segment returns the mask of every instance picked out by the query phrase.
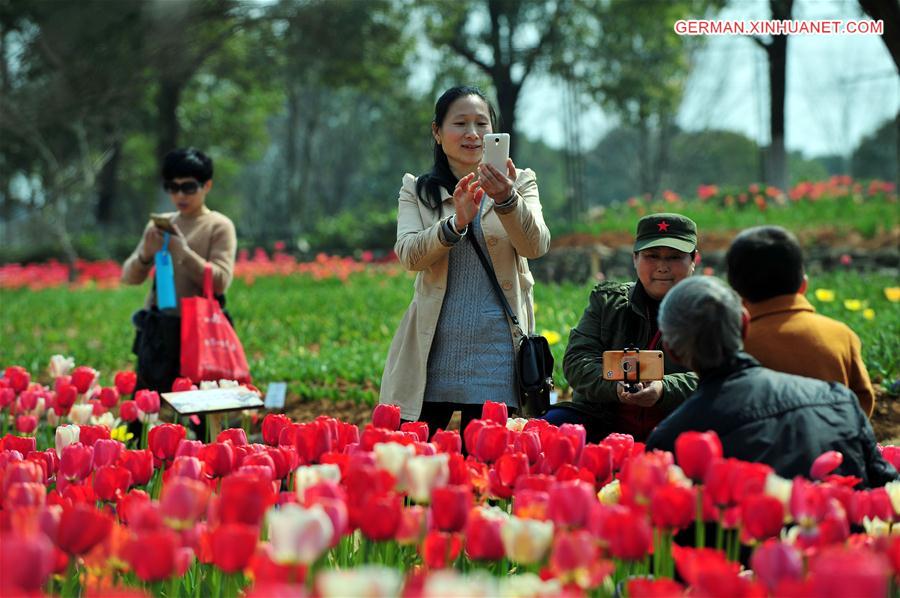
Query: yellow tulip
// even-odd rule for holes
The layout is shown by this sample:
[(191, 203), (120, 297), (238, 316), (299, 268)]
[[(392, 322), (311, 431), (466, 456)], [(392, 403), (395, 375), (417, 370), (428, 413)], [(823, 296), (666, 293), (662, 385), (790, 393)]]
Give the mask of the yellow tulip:
[(822, 302), (830, 302), (834, 301), (835, 297), (835, 292), (828, 289), (824, 289), (820, 288), (815, 290), (815, 295), (816, 299)]
[(863, 312), (863, 317), (868, 320), (874, 320), (875, 318), (875, 312), (874, 310), (870, 308), (866, 308)]
[(857, 299), (848, 299), (844, 301), (844, 306), (847, 310), (854, 311), (858, 311), (863, 308), (863, 302)]
[(134, 434), (129, 432), (127, 426), (123, 425), (113, 429), (110, 434), (111, 439), (118, 440), (122, 442), (126, 442), (134, 437)]
[(561, 336), (558, 332), (550, 330), (542, 330), (542, 335), (546, 338), (550, 346), (557, 344), (561, 340)]
[(900, 301), (900, 287), (888, 287), (884, 289), (884, 293), (887, 299), (892, 302), (896, 302)]

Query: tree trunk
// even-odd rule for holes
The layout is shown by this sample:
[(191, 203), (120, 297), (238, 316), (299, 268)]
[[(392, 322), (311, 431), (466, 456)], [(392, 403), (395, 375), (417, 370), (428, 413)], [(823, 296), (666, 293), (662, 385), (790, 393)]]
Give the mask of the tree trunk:
[[(768, 162), (767, 183), (786, 192), (789, 187), (789, 175), (784, 135), (785, 129), (786, 68), (788, 35), (772, 36), (771, 42), (766, 47), (769, 65), (769, 76), (771, 107), (770, 112), (770, 122), (771, 142), (768, 154)], [(770, 0), (773, 19), (786, 20), (791, 18), (793, 0)]]
[(177, 109), (179, 105), (183, 82), (178, 80), (162, 77), (159, 82), (159, 90), (157, 96), (157, 110), (159, 122), (157, 145), (157, 158), (160, 162), (160, 166), (165, 155), (170, 151), (178, 147), (178, 141), (180, 130), (177, 114)]
[(117, 191), (117, 177), (121, 154), (122, 143), (120, 139), (113, 138), (108, 160), (104, 164), (98, 176), (98, 195), (95, 215), (97, 223), (102, 226), (107, 226), (113, 221), (113, 208)]
[(515, 113), (520, 87), (520, 85), (513, 83), (508, 66), (495, 69), (494, 82), (497, 92), (500, 125), (500, 130), (510, 134), (510, 156), (515, 161), (514, 152), (516, 137), (516, 118)]
[(881, 20), (883, 24), (883, 31), (881, 37), (891, 55), (896, 67), (900, 71), (900, 3), (895, 0), (859, 0), (860, 7), (874, 20)]

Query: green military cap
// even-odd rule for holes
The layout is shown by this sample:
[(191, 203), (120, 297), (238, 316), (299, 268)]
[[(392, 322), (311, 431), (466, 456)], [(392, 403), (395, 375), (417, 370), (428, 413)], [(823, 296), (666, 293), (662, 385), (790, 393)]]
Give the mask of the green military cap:
[(689, 253), (695, 250), (697, 245), (697, 233), (696, 224), (690, 219), (679, 214), (671, 213), (656, 213), (641, 218), (637, 225), (636, 237), (633, 250), (637, 252), (646, 249), (660, 246), (673, 248), (677, 250)]

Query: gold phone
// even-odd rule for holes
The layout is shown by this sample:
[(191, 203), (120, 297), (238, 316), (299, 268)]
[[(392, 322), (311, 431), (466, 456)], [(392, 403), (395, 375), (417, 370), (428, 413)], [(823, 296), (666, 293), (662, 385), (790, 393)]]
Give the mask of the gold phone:
[(172, 217), (164, 214), (152, 213), (150, 217), (156, 227), (171, 234), (176, 234), (175, 230), (172, 223)]
[(603, 351), (603, 379), (608, 380), (632, 382), (662, 380), (664, 375), (664, 360), (662, 351), (654, 350), (620, 350), (616, 351)]

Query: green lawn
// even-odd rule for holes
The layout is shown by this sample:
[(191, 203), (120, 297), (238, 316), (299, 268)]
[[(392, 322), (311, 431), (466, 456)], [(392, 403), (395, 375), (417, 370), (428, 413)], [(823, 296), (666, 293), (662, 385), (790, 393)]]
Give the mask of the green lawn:
[[(316, 280), (308, 276), (258, 278), (251, 286), (238, 279), (228, 293), (228, 306), (244, 344), (254, 378), (262, 386), (271, 381), (288, 380), (290, 391), (307, 398), (340, 398), (371, 401), (376, 398), (383, 364), (392, 335), (412, 295), (412, 274), (391, 275), (388, 271), (373, 268), (344, 282), (334, 279)], [(0, 366), (22, 365), (34, 373), (44, 372), (50, 356), (59, 353), (73, 356), (79, 364), (91, 365), (101, 371), (103, 383), (110, 383), (115, 370), (132, 368), (131, 342), (134, 337), (129, 315), (142, 305), (147, 287), (125, 287), (109, 290), (95, 288), (0, 291)], [(900, 303), (889, 303), (883, 289), (897, 284), (890, 277), (846, 273), (826, 275), (812, 281), (809, 297), (821, 313), (848, 323), (862, 338), (864, 358), (874, 379), (894, 381), (900, 373)], [(578, 321), (590, 291), (590, 285), (538, 284), (535, 289), (538, 331), (557, 333), (560, 339), (552, 348), (557, 359), (557, 382), (562, 389), (567, 387), (560, 367), (569, 330)], [(824, 302), (815, 298), (815, 289), (834, 290), (835, 300)], [(847, 310), (844, 300), (859, 299), (861, 310)]]

